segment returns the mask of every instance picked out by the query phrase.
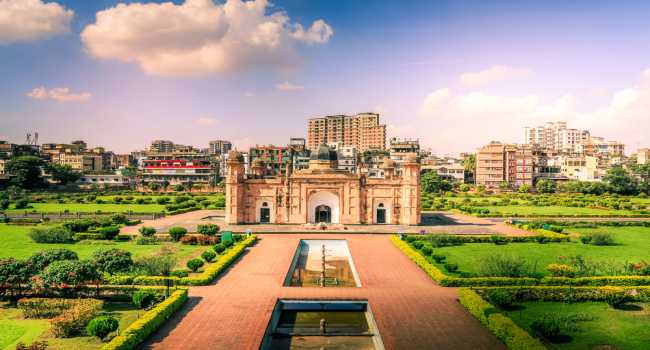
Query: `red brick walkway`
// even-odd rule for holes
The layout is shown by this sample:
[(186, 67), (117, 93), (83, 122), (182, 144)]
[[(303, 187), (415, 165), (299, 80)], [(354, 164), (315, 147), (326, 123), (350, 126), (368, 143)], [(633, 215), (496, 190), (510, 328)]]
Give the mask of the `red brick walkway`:
[(294, 234), (286, 235), (273, 234), (265, 236), (214, 285), (202, 287), (193, 287), (190, 291), (191, 298), (187, 305), (144, 345), (144, 349), (258, 349), (277, 298), (340, 298), (368, 299), (386, 349), (505, 349), (502, 344), (456, 301), (457, 291), (452, 288), (443, 288), (438, 286), (391, 243), (388, 235), (321, 235), (311, 234), (307, 238), (346, 238), (362, 284), (361, 288), (303, 288), (282, 286), (300, 237)]

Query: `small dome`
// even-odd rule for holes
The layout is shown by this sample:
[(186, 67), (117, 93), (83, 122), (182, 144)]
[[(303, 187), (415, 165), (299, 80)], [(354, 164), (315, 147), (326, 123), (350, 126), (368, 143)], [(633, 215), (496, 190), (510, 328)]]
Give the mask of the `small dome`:
[(310, 158), (311, 160), (328, 161), (336, 161), (337, 159), (337, 155), (336, 151), (330, 149), (327, 145), (323, 144), (321, 144), (317, 149), (311, 152)]
[(394, 168), (395, 166), (395, 162), (391, 159), (389, 157), (385, 157), (383, 160), (382, 164), (382, 168), (386, 169), (389, 168)]
[(228, 160), (233, 161), (243, 162), (244, 161), (244, 157), (243, 156), (239, 151), (235, 150), (231, 150), (228, 154)]

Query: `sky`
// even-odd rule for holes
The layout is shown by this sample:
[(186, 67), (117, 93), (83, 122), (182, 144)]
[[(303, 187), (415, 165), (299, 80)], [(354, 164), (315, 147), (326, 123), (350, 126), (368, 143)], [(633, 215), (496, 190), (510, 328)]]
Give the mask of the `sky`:
[(306, 137), (307, 119), (326, 115), (377, 112), (388, 126), (388, 137), (419, 138), (421, 146), (441, 155), (471, 152), (490, 141), (523, 142), (523, 126), (535, 126), (548, 121), (566, 120), (570, 127), (590, 129), (593, 135), (624, 142), (628, 153), (650, 146), (650, 27), (647, 23), (650, 1), (427, 1), (287, 0), (283, 1), (197, 0), (154, 1), (76, 0), (0, 0), (0, 140), (22, 143), (26, 133), (39, 132), (40, 142), (68, 142), (79, 139), (121, 153), (145, 148), (152, 139), (164, 139), (205, 148), (209, 140), (228, 139), (240, 150), (256, 144), (287, 144), (290, 137)]

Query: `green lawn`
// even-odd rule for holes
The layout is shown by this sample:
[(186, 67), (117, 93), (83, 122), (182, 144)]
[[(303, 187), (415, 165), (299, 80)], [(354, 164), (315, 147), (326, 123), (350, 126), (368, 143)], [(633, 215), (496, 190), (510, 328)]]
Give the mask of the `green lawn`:
[(555, 215), (586, 216), (620, 215), (634, 215), (635, 211), (625, 210), (603, 209), (576, 207), (554, 206), (535, 206), (513, 205), (507, 206), (481, 206), (481, 207), (489, 210), (491, 214), (499, 213), (505, 216), (524, 215), (536, 216), (534, 215), (549, 216)]
[(107, 213), (121, 213), (131, 211), (139, 213), (159, 213), (163, 211), (165, 207), (164, 205), (154, 204), (101, 204), (69, 203), (62, 204), (56, 203), (31, 203), (29, 208), (25, 209), (14, 209), (13, 203), (7, 212), (11, 213), (14, 212), (21, 213), (26, 211), (33, 212), (56, 213), (66, 211), (73, 212), (86, 212), (93, 213), (99, 211)]
[[(31, 226), (13, 226), (4, 224), (0, 224), (0, 258), (12, 257), (21, 259), (29, 257), (34, 253), (41, 250), (59, 248), (66, 248), (74, 251), (78, 254), (80, 259), (90, 258), (94, 251), (101, 249), (118, 248), (131, 252), (134, 258), (146, 256), (156, 252), (161, 248), (161, 245), (137, 245), (133, 242), (93, 241), (89, 243), (80, 242), (71, 244), (52, 244), (34, 243), (28, 235)], [(177, 243), (173, 245), (178, 248), (177, 255), (179, 260), (179, 264), (189, 256), (198, 253), (197, 251), (206, 249), (206, 247), (187, 245), (182, 245)]]
[[(0, 304), (0, 326), (2, 330), (0, 333), (0, 349), (7, 350), (12, 350), (18, 342), (29, 344), (35, 341), (46, 341), (48, 344), (48, 349), (64, 349), (68, 350), (77, 349), (100, 349), (105, 344), (95, 337), (86, 336), (82, 336), (70, 338), (55, 338), (47, 331), (49, 328), (49, 321), (45, 319), (24, 319), (20, 310), (16, 308), (10, 307), (6, 304)], [(112, 315), (118, 319), (120, 325), (119, 329), (122, 331), (141, 316), (145, 311), (135, 308), (131, 303), (105, 303), (104, 308), (104, 313)]]
[[(650, 261), (650, 228), (644, 227), (603, 227), (596, 229), (568, 229), (577, 233), (585, 233), (597, 231), (613, 233), (617, 246), (602, 246), (586, 245), (579, 242), (553, 243), (544, 244), (532, 243), (513, 243), (506, 245), (496, 245), (489, 243), (477, 243), (458, 246), (434, 248), (434, 254), (444, 254), (447, 258), (447, 262), (459, 264), (459, 271), (474, 273), (479, 273), (484, 257), (495, 254), (503, 254), (525, 258), (530, 264), (536, 266), (537, 272), (548, 273), (545, 269), (546, 265), (556, 262), (558, 257), (580, 255), (591, 260), (620, 263), (621, 264), (636, 262), (641, 260)], [(440, 268), (445, 271), (441, 264), (435, 264)]]
[(574, 322), (576, 328), (561, 334), (572, 338), (570, 342), (553, 344), (549, 347), (553, 349), (574, 350), (593, 349), (599, 345), (609, 345), (613, 347), (606, 349), (644, 350), (650, 348), (650, 303), (638, 304), (643, 310), (616, 310), (601, 302), (572, 303), (550, 302), (526, 302), (521, 304), (524, 310), (507, 312), (508, 316), (521, 326), (530, 331), (530, 325), (535, 319), (544, 318), (547, 313), (555, 313), (570, 317), (581, 315), (587, 316), (586, 320)]

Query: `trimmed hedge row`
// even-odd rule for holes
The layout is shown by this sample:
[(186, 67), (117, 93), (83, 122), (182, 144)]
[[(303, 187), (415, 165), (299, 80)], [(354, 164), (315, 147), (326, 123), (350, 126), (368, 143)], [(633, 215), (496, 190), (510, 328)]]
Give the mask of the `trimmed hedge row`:
[(563, 277), (546, 277), (539, 279), (527, 277), (520, 278), (510, 277), (483, 277), (463, 278), (448, 276), (429, 261), (421, 254), (397, 236), (393, 235), (390, 240), (418, 266), (423, 270), (436, 282), (440, 285), (446, 287), (478, 287), (501, 286), (535, 286), (539, 285), (544, 286), (650, 286), (650, 276), (602, 276), (573, 278)]
[(531, 286), (527, 287), (497, 287), (479, 288), (478, 293), (484, 293), (490, 290), (502, 290), (510, 293), (519, 301), (537, 301), (576, 302), (599, 301), (606, 301), (607, 294), (611, 294), (612, 288), (618, 288), (626, 293), (636, 301), (641, 302), (645, 302), (650, 301), (650, 286), (624, 287), (600, 286), (602, 287), (580, 287), (558, 286)]
[(185, 303), (188, 298), (188, 289), (182, 289), (174, 292), (166, 299), (147, 312), (128, 327), (119, 335), (114, 338), (107, 344), (102, 347), (102, 350), (129, 350), (135, 348), (151, 334), (154, 332), (165, 322)]
[[(139, 285), (155, 285), (159, 286), (166, 285), (168, 280), (173, 282), (171, 283), (176, 285), (197, 286), (206, 285), (210, 283), (224, 270), (231, 264), (244, 252), (246, 248), (254, 244), (258, 238), (254, 235), (251, 235), (235, 245), (224, 254), (220, 256), (216, 262), (208, 265), (200, 275), (179, 278), (171, 276), (167, 277), (163, 276), (140, 276), (133, 278), (132, 283)], [(119, 283), (128, 283), (130, 277), (126, 276), (123, 281), (115, 281)]]
[(499, 313), (496, 308), (484, 300), (481, 296), (471, 289), (461, 288), (459, 291), (459, 301), (466, 309), (484, 325), (511, 350), (546, 350), (546, 348), (539, 340), (534, 338), (528, 333), (517, 325), (508, 317)]

